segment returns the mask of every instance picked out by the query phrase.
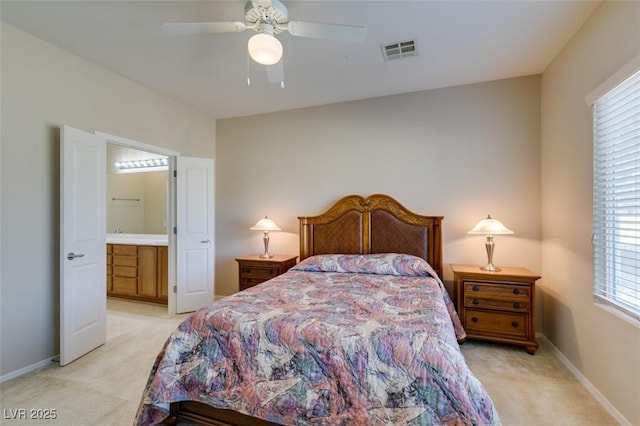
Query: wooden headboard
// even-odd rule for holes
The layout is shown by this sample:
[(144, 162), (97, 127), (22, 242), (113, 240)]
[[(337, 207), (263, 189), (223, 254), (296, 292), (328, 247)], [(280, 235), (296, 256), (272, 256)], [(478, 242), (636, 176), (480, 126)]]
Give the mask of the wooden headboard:
[(315, 254), (358, 254), (381, 253), (402, 253), (414, 255), (426, 260), (442, 278), (442, 257), (441, 226), (442, 216), (424, 216), (413, 213), (391, 197), (383, 194), (376, 194), (365, 198), (358, 195), (350, 195), (341, 199), (322, 215), (307, 217), (298, 217), (300, 224), (300, 261)]

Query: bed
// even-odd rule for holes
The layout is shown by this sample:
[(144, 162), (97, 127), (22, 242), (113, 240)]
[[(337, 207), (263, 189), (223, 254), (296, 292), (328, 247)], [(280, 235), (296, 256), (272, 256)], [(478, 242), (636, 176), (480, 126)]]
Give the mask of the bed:
[(212, 425), (388, 425), (392, 424), (423, 425), (497, 425), (501, 423), (489, 395), (467, 366), (458, 344), (466, 336), (442, 282), (441, 217), (414, 214), (388, 195), (377, 194), (365, 198), (355, 195), (344, 197), (319, 216), (300, 217), (300, 263), (282, 275), (217, 302), (194, 313), (175, 330), (155, 360), (134, 421), (139, 425), (179, 423), (182, 419)]

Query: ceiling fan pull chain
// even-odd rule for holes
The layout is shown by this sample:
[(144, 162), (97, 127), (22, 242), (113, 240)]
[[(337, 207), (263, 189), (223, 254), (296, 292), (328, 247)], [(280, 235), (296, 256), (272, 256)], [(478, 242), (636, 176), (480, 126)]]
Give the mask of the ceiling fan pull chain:
[(282, 56), (281, 60), (282, 64), (282, 71), (280, 85), (283, 90), (284, 88), (284, 59)]
[(250, 60), (248, 50), (247, 53), (247, 84), (249, 87), (251, 83), (250, 80)]

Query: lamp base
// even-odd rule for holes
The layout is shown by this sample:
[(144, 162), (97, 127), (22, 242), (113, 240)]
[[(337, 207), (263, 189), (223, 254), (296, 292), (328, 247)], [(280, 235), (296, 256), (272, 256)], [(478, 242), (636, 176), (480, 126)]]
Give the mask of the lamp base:
[(269, 259), (273, 257), (273, 256), (268, 253), (269, 237), (269, 232), (265, 229), (263, 236), (264, 249), (264, 253), (262, 255), (258, 256), (263, 259)]
[(499, 268), (490, 263), (482, 267), (480, 267), (481, 270), (491, 272), (500, 272), (501, 270), (501, 268)]
[(501, 269), (493, 265), (492, 261), (494, 248), (493, 236), (489, 234), (486, 237), (486, 241), (485, 245), (487, 254), (488, 262), (485, 266), (479, 269), (490, 272), (499, 272)]

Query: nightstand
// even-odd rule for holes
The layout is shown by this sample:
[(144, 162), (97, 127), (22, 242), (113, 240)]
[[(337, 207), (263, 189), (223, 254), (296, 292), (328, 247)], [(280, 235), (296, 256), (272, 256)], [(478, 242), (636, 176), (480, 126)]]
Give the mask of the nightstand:
[(235, 259), (239, 265), (239, 290), (241, 291), (273, 278), (285, 272), (295, 265), (298, 256), (292, 255), (273, 255), (273, 257), (266, 259), (262, 258), (258, 255), (241, 256)]
[(454, 275), (454, 298), (458, 314), (467, 334), (467, 338), (519, 345), (524, 346), (527, 352), (533, 355), (538, 347), (535, 337), (535, 283), (541, 276), (523, 267), (502, 267), (501, 272), (490, 272), (481, 270), (479, 265), (469, 265), (451, 264)]

